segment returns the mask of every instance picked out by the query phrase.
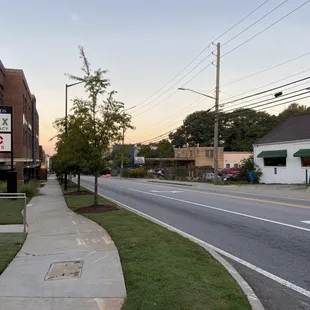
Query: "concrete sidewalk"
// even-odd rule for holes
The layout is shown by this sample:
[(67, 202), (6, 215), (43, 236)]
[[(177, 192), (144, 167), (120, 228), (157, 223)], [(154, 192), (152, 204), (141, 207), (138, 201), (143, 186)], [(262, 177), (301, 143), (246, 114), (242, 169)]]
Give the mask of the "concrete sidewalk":
[(96, 310), (100, 309), (111, 310), (121, 309), (123, 301), (126, 296), (126, 290), (120, 261), (117, 249), (108, 234), (99, 225), (68, 209), (57, 181), (51, 178), (40, 191), (40, 195), (31, 200), (32, 205), (27, 210), (27, 220), (29, 227), (27, 240), (18, 255), (0, 277), (0, 308), (7, 310), (50, 310), (54, 309), (61, 310)]

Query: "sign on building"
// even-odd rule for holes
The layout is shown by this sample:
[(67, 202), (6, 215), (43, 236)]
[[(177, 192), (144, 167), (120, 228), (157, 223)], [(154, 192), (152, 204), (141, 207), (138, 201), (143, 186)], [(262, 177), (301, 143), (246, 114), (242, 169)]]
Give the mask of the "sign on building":
[(145, 158), (143, 157), (135, 157), (134, 161), (136, 165), (137, 164), (145, 164)]
[(11, 133), (0, 133), (0, 152), (11, 152)]
[(12, 152), (12, 107), (0, 107), (0, 153)]

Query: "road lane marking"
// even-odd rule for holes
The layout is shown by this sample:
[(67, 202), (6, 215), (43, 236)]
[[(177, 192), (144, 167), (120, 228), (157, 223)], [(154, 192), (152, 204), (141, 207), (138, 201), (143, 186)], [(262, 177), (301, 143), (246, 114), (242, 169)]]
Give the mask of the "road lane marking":
[[(136, 181), (133, 183), (148, 186), (157, 186), (161, 187), (174, 189), (182, 187), (182, 190), (188, 191), (192, 191), (204, 194), (224, 195), (226, 194), (219, 194), (205, 191), (211, 190), (207, 188), (203, 190), (201, 187), (201, 191), (196, 190), (186, 189), (185, 190), (184, 185), (180, 185), (176, 184), (173, 186), (168, 186), (172, 184), (171, 183), (167, 183), (161, 182), (161, 184), (167, 184), (165, 185), (159, 185), (160, 183), (140, 181), (140, 182)], [(295, 198), (283, 196), (279, 196), (267, 194), (250, 193), (244, 192), (237, 192), (237, 193), (230, 190), (226, 191), (233, 194), (240, 194), (258, 196), (283, 199), (299, 201), (309, 202), (309, 200), (304, 198), (305, 199), (299, 198)], [(292, 206), (299, 207), (310, 208), (310, 206), (304, 206), (296, 204), (292, 204)], [(117, 181), (130, 182), (132, 185), (133, 181), (129, 180), (118, 179)], [(223, 188), (222, 186), (218, 186), (217, 189), (211, 189), (212, 192), (212, 190), (217, 190), (221, 187)], [(248, 198), (246, 197), (235, 196), (233, 197), (240, 198)], [(310, 188), (309, 186), (306, 192), (310, 192)], [(88, 182), (92, 182), (89, 180), (84, 179), (84, 181)], [(239, 187), (236, 185), (234, 185), (234, 187)], [(230, 189), (233, 186), (229, 186)], [(112, 179), (112, 181), (116, 181), (114, 180)], [(251, 198), (249, 199), (253, 199), (255, 198)]]
[(149, 192), (158, 193), (182, 193), (182, 191), (162, 191), (152, 190)]
[(227, 252), (210, 244), (187, 233), (177, 228), (159, 220), (153, 217), (135, 209), (114, 199), (107, 196), (99, 193), (99, 195), (116, 203), (122, 206), (130, 211), (139, 215), (147, 219), (168, 229), (175, 232), (188, 239), (202, 246), (207, 249), (211, 249), (224, 256), (229, 258), (234, 261), (249, 268), (250, 269), (255, 271), (260, 274), (265, 276), (270, 279), (299, 293), (305, 296), (310, 298), (310, 291), (306, 290), (303, 288), (294, 284), (275, 275), (250, 263)]
[(310, 224), (310, 220), (306, 221), (300, 221), (303, 223)]
[(134, 189), (128, 189), (131, 191), (142, 193), (147, 195), (151, 195), (163, 198), (170, 200), (178, 201), (184, 203), (190, 204), (202, 207), (219, 211), (232, 214), (241, 216), (266, 222), (275, 224), (283, 226), (301, 230), (305, 231), (310, 232), (310, 229), (298, 226), (285, 223), (267, 219), (246, 214), (238, 212), (220, 208), (202, 204), (194, 202), (176, 198), (162, 195), (148, 192), (146, 192)]

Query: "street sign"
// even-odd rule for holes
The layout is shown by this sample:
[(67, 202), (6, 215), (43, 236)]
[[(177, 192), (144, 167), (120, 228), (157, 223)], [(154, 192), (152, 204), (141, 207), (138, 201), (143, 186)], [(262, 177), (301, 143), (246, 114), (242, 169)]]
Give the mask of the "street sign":
[(11, 152), (11, 133), (0, 133), (0, 152)]
[(134, 160), (135, 164), (145, 164), (145, 158), (143, 157), (135, 157)]
[(11, 114), (8, 114), (0, 113), (0, 132), (11, 132)]
[(13, 162), (13, 149), (12, 151), (13, 145), (12, 137), (13, 131), (13, 124), (12, 122), (13, 108), (11, 107), (0, 106), (0, 153), (4, 153), (11, 152), (11, 162)]

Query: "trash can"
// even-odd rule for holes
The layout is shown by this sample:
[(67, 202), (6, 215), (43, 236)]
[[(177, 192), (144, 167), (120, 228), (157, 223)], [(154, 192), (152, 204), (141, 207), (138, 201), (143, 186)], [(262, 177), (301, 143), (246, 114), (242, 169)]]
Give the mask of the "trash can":
[(15, 171), (8, 171), (7, 174), (7, 193), (17, 193), (17, 172)]

